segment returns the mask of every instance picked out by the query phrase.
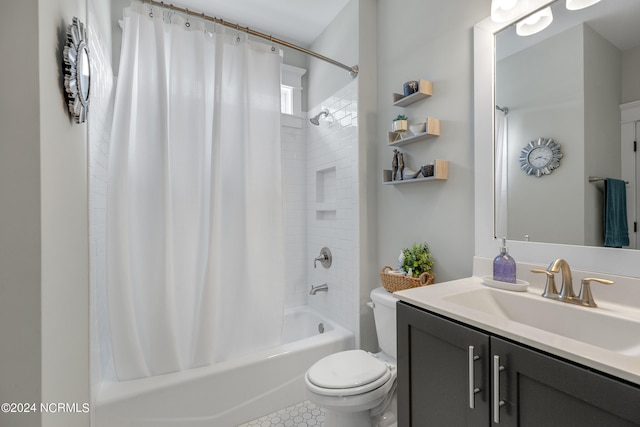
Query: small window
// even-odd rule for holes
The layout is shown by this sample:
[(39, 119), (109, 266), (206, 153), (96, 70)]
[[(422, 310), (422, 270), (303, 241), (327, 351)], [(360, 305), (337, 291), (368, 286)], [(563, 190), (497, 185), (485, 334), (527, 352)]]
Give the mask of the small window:
[(281, 85), (281, 113), (286, 114), (293, 114), (293, 87), (284, 85)]
[(285, 64), (281, 64), (281, 113), (300, 117), (302, 116), (302, 77), (306, 72), (306, 70), (301, 68)]

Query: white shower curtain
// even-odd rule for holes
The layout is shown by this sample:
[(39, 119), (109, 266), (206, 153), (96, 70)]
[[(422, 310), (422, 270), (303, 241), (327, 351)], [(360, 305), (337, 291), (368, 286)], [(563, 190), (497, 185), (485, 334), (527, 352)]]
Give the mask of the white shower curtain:
[(508, 192), (507, 192), (508, 178), (508, 121), (506, 113), (497, 109), (495, 116), (495, 192), (494, 196), (495, 200), (495, 232), (497, 238), (508, 237)]
[(280, 56), (271, 46), (247, 40), (246, 36), (219, 26), (205, 28), (205, 23), (135, 2), (125, 12), (122, 51), (115, 101), (113, 129), (110, 146), (107, 209), (107, 300), (115, 370), (121, 380), (160, 374), (222, 361), (280, 343), (284, 302), (282, 196), (280, 133)]

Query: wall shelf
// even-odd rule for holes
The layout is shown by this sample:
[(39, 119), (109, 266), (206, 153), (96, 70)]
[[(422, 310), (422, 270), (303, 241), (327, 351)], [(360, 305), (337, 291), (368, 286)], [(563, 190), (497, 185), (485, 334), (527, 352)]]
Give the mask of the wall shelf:
[(419, 88), (417, 92), (407, 96), (402, 95), (404, 94), (393, 93), (393, 105), (400, 107), (405, 107), (414, 103), (427, 97), (432, 96), (433, 92), (433, 84), (431, 81), (423, 80), (419, 80)]
[[(409, 133), (410, 134), (395, 132), (388, 132), (388, 146), (393, 147), (400, 147), (415, 142), (437, 137), (440, 136), (440, 120), (435, 118), (427, 117), (425, 120), (425, 132), (415, 134)], [(433, 176), (402, 180), (392, 180), (392, 171), (387, 169), (383, 169), (383, 184), (388, 185), (393, 185), (414, 183), (428, 181), (440, 181), (448, 179), (448, 161), (444, 160), (435, 160)], [(393, 106), (401, 107), (405, 107), (433, 95), (433, 82), (425, 80), (419, 80), (419, 86), (417, 92), (407, 96), (393, 92)]]
[(388, 134), (388, 146), (401, 146), (418, 141), (439, 136), (440, 136), (440, 120), (433, 118), (427, 118), (426, 125), (426, 132), (416, 134), (403, 138), (401, 133), (394, 132), (390, 131)]
[(392, 185), (405, 184), (428, 181), (444, 180), (448, 179), (448, 160), (435, 160), (434, 167), (434, 176), (426, 177), (422, 177), (413, 179), (399, 180), (391, 181), (392, 171), (384, 168), (383, 172), (383, 184), (388, 185)]

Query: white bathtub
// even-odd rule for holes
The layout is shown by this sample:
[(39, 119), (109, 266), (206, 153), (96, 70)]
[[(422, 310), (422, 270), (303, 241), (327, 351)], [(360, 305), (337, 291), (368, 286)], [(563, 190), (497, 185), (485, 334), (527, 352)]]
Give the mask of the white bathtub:
[[(322, 357), (335, 352), (354, 348), (355, 340), (352, 332), (324, 318), (313, 309), (305, 306), (286, 311), (282, 345), (250, 356), (201, 368), (131, 381), (100, 384), (93, 409), (95, 427), (150, 427), (154, 426), (217, 427), (232, 427), (275, 411), (306, 399), (303, 375), (309, 367)], [(318, 326), (321, 322), (325, 331), (320, 334)]]

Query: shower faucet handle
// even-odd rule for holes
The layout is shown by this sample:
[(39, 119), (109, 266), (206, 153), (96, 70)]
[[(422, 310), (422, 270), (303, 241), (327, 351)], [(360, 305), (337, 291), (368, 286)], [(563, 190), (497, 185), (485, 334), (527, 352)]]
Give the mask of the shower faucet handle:
[(321, 250), (320, 255), (314, 259), (314, 268), (317, 268), (317, 263), (319, 260), (321, 264), (324, 268), (328, 268), (331, 266), (332, 262), (332, 255), (330, 251), (327, 247), (323, 247)]

